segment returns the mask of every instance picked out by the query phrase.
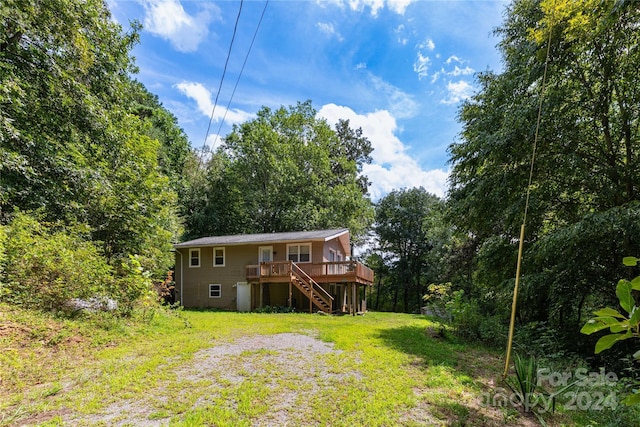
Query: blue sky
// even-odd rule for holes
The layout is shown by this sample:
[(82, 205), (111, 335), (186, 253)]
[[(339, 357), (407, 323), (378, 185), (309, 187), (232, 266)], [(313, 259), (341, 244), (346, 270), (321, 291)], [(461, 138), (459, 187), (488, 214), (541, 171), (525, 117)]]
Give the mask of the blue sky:
[(275, 107), (294, 105), (299, 101), (311, 100), (319, 115), (334, 124), (340, 119), (349, 119), (353, 128), (361, 127), (374, 146), (373, 163), (365, 166), (364, 172), (372, 182), (370, 192), (374, 201), (394, 189), (421, 186), (440, 196), (445, 196), (449, 168), (447, 148), (456, 139), (461, 127), (456, 118), (460, 102), (475, 91), (474, 73), (487, 70), (500, 71), (501, 64), (492, 30), (501, 23), (507, 1), (451, 1), (373, 0), (269, 1), (235, 93), (231, 98), (265, 4), (262, 0), (244, 1), (225, 77), (218, 93), (229, 46), (240, 7), (240, 1), (110, 0), (108, 4), (115, 20), (126, 29), (133, 19), (143, 24), (140, 43), (133, 52), (140, 71), (137, 77), (177, 117), (195, 149), (203, 146), (216, 95), (218, 99), (206, 144), (217, 147), (234, 124), (249, 120), (262, 106)]

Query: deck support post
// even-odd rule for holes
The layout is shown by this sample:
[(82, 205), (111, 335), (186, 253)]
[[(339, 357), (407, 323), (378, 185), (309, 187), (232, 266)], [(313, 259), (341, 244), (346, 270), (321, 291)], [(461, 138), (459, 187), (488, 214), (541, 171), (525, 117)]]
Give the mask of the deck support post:
[(289, 283), (289, 294), (288, 298), (289, 308), (293, 307), (292, 306), (292, 280), (290, 280)]
[(341, 310), (343, 313), (347, 311), (347, 301), (348, 289), (348, 285), (343, 287), (343, 297), (342, 308)]
[(264, 284), (262, 283), (260, 283), (259, 296), (259, 308), (262, 308), (263, 306), (263, 298)]
[(357, 305), (357, 287), (355, 283), (352, 283), (352, 305), (351, 303), (352, 309), (352, 315), (354, 316), (356, 315)]

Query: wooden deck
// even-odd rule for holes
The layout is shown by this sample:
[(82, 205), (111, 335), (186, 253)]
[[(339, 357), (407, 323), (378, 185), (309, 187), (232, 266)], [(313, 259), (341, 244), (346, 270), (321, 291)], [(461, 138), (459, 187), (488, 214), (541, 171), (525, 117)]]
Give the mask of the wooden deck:
[[(295, 265), (305, 272), (309, 276), (318, 283), (356, 283), (366, 285), (373, 285), (374, 275), (373, 271), (365, 265), (355, 261), (340, 261), (336, 262), (310, 263), (295, 263)], [(278, 261), (246, 266), (246, 277), (249, 282), (267, 283), (290, 282), (293, 274), (294, 263), (291, 261)]]

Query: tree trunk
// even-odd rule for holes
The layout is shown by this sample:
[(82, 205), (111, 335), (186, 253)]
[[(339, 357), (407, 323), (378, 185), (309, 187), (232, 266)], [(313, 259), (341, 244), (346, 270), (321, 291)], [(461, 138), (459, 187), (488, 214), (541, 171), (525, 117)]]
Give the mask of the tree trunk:
[(376, 293), (375, 311), (379, 310), (379, 302), (381, 287), (381, 278), (379, 275), (376, 287), (377, 290)]
[(398, 296), (398, 291), (399, 291), (398, 287), (395, 287), (394, 291), (393, 304), (393, 312), (397, 312), (396, 311)]
[(409, 306), (408, 302), (409, 292), (409, 286), (405, 285), (403, 291), (403, 297), (404, 313), (408, 313), (409, 311), (408, 306)]

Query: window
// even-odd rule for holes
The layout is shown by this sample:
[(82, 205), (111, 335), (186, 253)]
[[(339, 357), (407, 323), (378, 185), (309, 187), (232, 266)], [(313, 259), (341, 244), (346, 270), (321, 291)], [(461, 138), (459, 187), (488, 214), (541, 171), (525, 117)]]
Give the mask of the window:
[[(331, 262), (331, 263), (336, 261), (336, 251), (333, 249), (329, 249), (329, 262)], [(337, 265), (333, 264), (329, 264), (328, 267), (328, 274), (337, 274)]]
[(311, 246), (310, 242), (305, 244), (293, 244), (287, 246), (287, 259), (290, 261), (302, 263), (307, 263), (311, 262)]
[(225, 265), (225, 248), (223, 247), (213, 248), (213, 263), (214, 267), (224, 267)]
[(212, 298), (221, 298), (221, 284), (210, 284), (209, 287), (209, 297)]
[(197, 249), (190, 249), (189, 252), (189, 267), (192, 268), (200, 267), (200, 250), (199, 248)]

